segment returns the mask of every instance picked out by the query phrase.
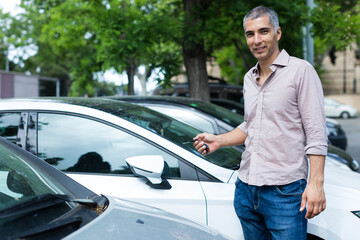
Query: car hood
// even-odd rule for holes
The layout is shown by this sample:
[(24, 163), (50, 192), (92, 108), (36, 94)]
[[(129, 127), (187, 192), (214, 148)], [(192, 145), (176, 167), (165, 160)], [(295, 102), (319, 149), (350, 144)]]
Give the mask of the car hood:
[(99, 217), (65, 238), (63, 239), (103, 239), (159, 239), (217, 239), (228, 239), (216, 231), (204, 226), (167, 212), (160, 209), (151, 207), (133, 202), (109, 196), (106, 196), (110, 201), (108, 208)]
[(360, 191), (360, 174), (357, 172), (352, 171), (349, 169), (345, 168), (341, 168), (335, 165), (331, 164), (325, 164), (325, 182), (329, 184), (341, 186), (355, 189), (359, 191)]
[[(360, 174), (349, 169), (344, 169), (334, 165), (327, 164), (325, 167), (325, 190), (327, 194), (332, 194), (340, 196), (344, 198), (358, 199), (357, 203), (360, 203)], [(360, 208), (360, 205), (356, 207)]]

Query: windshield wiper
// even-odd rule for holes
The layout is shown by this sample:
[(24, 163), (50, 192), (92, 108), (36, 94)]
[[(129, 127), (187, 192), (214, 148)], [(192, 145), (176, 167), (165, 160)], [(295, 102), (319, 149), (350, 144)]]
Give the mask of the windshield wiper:
[(65, 235), (61, 237), (64, 237), (70, 233), (80, 228), (80, 226), (82, 222), (82, 218), (78, 216), (73, 216), (75, 217), (71, 217), (58, 220), (49, 223), (32, 229), (31, 230), (20, 233), (16, 238), (17, 239), (25, 239), (34, 238), (38, 237), (42, 235), (51, 234), (52, 232), (56, 232), (61, 236), (60, 231), (64, 231), (63, 235)]
[(0, 219), (4, 219), (10, 217), (22, 214), (31, 212), (42, 209), (59, 204), (65, 202), (73, 202), (78, 203), (87, 207), (92, 208), (97, 207), (97, 203), (90, 199), (72, 199), (67, 195), (53, 194), (48, 193), (48, 194), (39, 195), (24, 202), (17, 204), (6, 209), (0, 211)]

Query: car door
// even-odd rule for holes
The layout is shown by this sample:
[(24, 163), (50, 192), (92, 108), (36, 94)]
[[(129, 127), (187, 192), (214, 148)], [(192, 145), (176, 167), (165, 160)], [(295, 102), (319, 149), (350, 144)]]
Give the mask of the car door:
[[(198, 179), (200, 172), (190, 164), (153, 143), (118, 126), (112, 125), (89, 117), (64, 113), (46, 112), (24, 112), (20, 113), (0, 113), (0, 129), (4, 129), (3, 136), (19, 145), (19, 139), (27, 139), (26, 143), (22, 147), (64, 172), (88, 188), (99, 194), (106, 194), (131, 200), (154, 206), (204, 224), (207, 224), (205, 198)], [(147, 184), (147, 180), (133, 175), (125, 161), (127, 157), (153, 155), (160, 156), (164, 159), (167, 169), (165, 176), (171, 185), (171, 189), (157, 189)], [(25, 125), (28, 129), (23, 131)], [(201, 178), (207, 178), (204, 174)]]

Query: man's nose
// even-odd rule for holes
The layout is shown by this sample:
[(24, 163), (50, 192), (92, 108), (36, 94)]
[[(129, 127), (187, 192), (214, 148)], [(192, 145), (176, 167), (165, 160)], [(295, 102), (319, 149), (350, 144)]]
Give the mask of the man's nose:
[(255, 33), (254, 38), (254, 43), (257, 44), (261, 43), (262, 41), (261, 35), (257, 33)]

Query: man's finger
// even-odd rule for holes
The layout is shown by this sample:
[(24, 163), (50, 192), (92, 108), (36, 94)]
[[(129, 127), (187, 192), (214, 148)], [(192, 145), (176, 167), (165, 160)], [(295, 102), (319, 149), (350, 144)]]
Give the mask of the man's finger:
[(306, 216), (305, 217), (306, 219), (310, 219), (312, 217), (314, 208), (313, 204), (310, 204), (309, 202), (307, 209)]
[(305, 210), (307, 199), (306, 201), (306, 196), (303, 194), (301, 203), (300, 208), (300, 212), (304, 211), (304, 208)]

